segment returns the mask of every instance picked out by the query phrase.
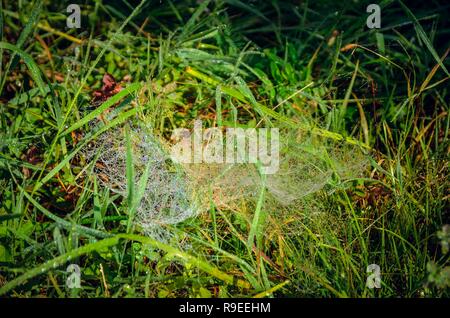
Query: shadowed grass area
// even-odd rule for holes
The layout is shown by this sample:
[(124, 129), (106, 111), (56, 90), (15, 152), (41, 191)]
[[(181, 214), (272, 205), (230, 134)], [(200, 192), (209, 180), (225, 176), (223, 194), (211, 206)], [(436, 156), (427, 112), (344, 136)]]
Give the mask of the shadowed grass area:
[[(444, 1), (415, 2), (381, 1), (381, 29), (369, 29), (366, 25), (368, 1), (147, 1), (89, 2), (81, 4), (81, 28), (67, 28), (67, 3), (43, 1), (1, 2), (0, 23), (0, 296), (14, 297), (447, 297), (450, 284), (449, 255), (449, 90), (449, 5)], [(144, 154), (137, 153), (128, 126), (143, 123), (164, 147), (170, 145), (174, 128), (193, 128), (195, 119), (201, 119), (205, 127), (279, 128), (283, 138), (280, 171), (274, 177), (260, 175), (257, 165), (228, 170), (214, 166), (185, 166), (199, 213), (181, 222), (158, 224), (164, 239), (143, 228), (141, 207), (142, 197), (159, 192), (149, 189), (147, 184), (159, 184)], [(112, 177), (97, 159), (108, 160), (101, 148), (117, 144), (122, 148), (114, 167), (123, 174)], [(76, 263), (81, 269), (81, 288), (68, 288), (66, 281), (70, 275), (65, 268)], [(381, 272), (381, 288), (367, 288), (368, 265), (377, 264)], [(163, 200), (145, 197), (149, 205)], [(164, 202), (174, 201), (170, 193)]]

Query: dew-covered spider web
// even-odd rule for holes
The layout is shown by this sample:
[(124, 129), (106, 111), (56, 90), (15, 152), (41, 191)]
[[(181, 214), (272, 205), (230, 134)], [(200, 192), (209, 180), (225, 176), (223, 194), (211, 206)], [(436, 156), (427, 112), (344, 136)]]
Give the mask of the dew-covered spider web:
[[(347, 180), (361, 176), (366, 169), (368, 162), (367, 158), (358, 147), (313, 136), (304, 136), (297, 130), (283, 130), (280, 134), (280, 162), (278, 171), (274, 174), (261, 175), (255, 164), (211, 164), (201, 163), (181, 165), (173, 162), (169, 154), (170, 144), (166, 141), (155, 136), (151, 127), (141, 123), (126, 123), (130, 128), (135, 185), (139, 184), (147, 165), (150, 165), (150, 176), (146, 185), (144, 194), (137, 207), (134, 223), (146, 235), (166, 242), (171, 236), (168, 226), (177, 224), (208, 210), (213, 206), (220, 209), (238, 209), (243, 201), (256, 203), (262, 186), (266, 189), (264, 204), (265, 211), (276, 213), (284, 210), (301, 211), (303, 206), (320, 206), (313, 201), (319, 201), (314, 196), (336, 180)], [(127, 151), (124, 125), (110, 130), (99, 136), (84, 152), (87, 161), (95, 165), (94, 171), (101, 185), (126, 198), (128, 194), (126, 167), (126, 155)]]
[[(165, 226), (179, 223), (196, 214), (197, 210), (183, 169), (172, 162), (160, 141), (153, 134), (150, 127), (143, 124), (134, 124), (129, 127), (132, 150), (132, 160), (134, 168), (134, 182), (136, 188), (141, 179), (148, 164), (149, 166), (149, 176), (142, 199), (137, 206), (134, 222), (147, 235), (162, 240), (167, 240), (167, 233)], [(126, 170), (127, 156), (127, 145), (123, 126), (108, 131), (99, 136), (85, 151), (87, 162), (95, 161), (94, 171), (100, 181), (101, 185), (124, 197), (128, 195), (128, 186)]]

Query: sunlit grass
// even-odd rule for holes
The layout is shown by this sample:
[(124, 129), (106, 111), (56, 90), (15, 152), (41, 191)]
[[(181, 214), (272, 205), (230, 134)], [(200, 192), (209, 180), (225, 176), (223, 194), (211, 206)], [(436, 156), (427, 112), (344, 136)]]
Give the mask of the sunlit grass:
[[(65, 28), (65, 4), (10, 3), (2, 10), (0, 53), (2, 57), (0, 103), (0, 294), (13, 297), (43, 295), (47, 297), (256, 297), (271, 296), (324, 297), (448, 297), (449, 276), (448, 235), (448, 132), (450, 123), (448, 113), (448, 3), (414, 7), (391, 1), (383, 2), (382, 30), (369, 30), (365, 24), (367, 3), (320, 1), (295, 5), (285, 1), (261, 1), (257, 6), (234, 1), (190, 1), (112, 5), (100, 2), (82, 7), (83, 27), (77, 31)], [(194, 119), (201, 119), (207, 127), (278, 128), (288, 137), (283, 151), (287, 159), (278, 179), (258, 177), (257, 187), (239, 187), (251, 171), (185, 167), (192, 180), (200, 214), (176, 224), (163, 225), (169, 235), (161, 243), (135, 223), (136, 210), (152, 175), (150, 167), (142, 168), (143, 178), (136, 178), (136, 159), (126, 126), (136, 121), (150, 127), (155, 138), (170, 145), (171, 132), (178, 127), (192, 128)], [(126, 194), (112, 191), (95, 171), (96, 160), (86, 157), (86, 148), (96, 145), (104, 132), (108, 138), (117, 138), (122, 144)], [(112, 74), (123, 89), (96, 107), (90, 102), (94, 91), (100, 89), (105, 72)], [(81, 266), (81, 289), (68, 289), (66, 266), (72, 263)], [(380, 265), (382, 285), (378, 290), (366, 287), (369, 264)]]

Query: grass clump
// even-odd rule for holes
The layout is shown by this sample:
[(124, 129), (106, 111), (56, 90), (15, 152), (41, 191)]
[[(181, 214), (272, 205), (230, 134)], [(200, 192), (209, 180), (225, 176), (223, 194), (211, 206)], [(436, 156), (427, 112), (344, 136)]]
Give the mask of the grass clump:
[[(2, 3), (0, 26), (0, 241), (0, 295), (11, 297), (216, 297), (258, 296), (337, 297), (448, 297), (448, 209), (449, 96), (448, 83), (448, 3), (437, 1), (426, 3), (382, 2), (382, 29), (367, 29), (365, 9), (370, 2), (321, 1), (294, 3), (287, 1), (259, 1), (249, 4), (239, 1), (163, 1), (156, 6), (152, 1), (109, 3), (99, 1), (82, 5), (82, 29), (65, 28), (65, 10), (68, 4), (24, 1)], [(276, 175), (260, 175), (257, 166), (175, 165), (165, 159), (172, 132), (177, 128), (191, 128), (195, 119), (201, 119), (207, 128), (279, 128), (282, 139), (280, 170)], [(70, 262), (81, 267), (81, 288), (71, 290), (65, 283)], [(366, 287), (368, 265), (380, 265), (381, 289)], [(104, 82), (105, 72), (117, 80), (110, 90)]]

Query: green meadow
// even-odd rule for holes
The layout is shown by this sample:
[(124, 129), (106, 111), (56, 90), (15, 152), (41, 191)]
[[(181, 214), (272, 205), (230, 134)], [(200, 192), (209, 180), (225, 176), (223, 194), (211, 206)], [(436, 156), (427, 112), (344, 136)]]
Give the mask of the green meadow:
[[(415, 298), (448, 297), (450, 284), (449, 155), (450, 3), (443, 1), (378, 1), (380, 26), (368, 27), (378, 13), (366, 10), (371, 1), (155, 0), (79, 1), (78, 11), (67, 7), (76, 1), (1, 1), (0, 14), (0, 297), (88, 298), (263, 297), (300, 297)], [(261, 162), (232, 164), (174, 163), (168, 157), (176, 129), (194, 130), (195, 120), (201, 120), (202, 128), (278, 129), (280, 135), (279, 166), (275, 174), (263, 174)]]

